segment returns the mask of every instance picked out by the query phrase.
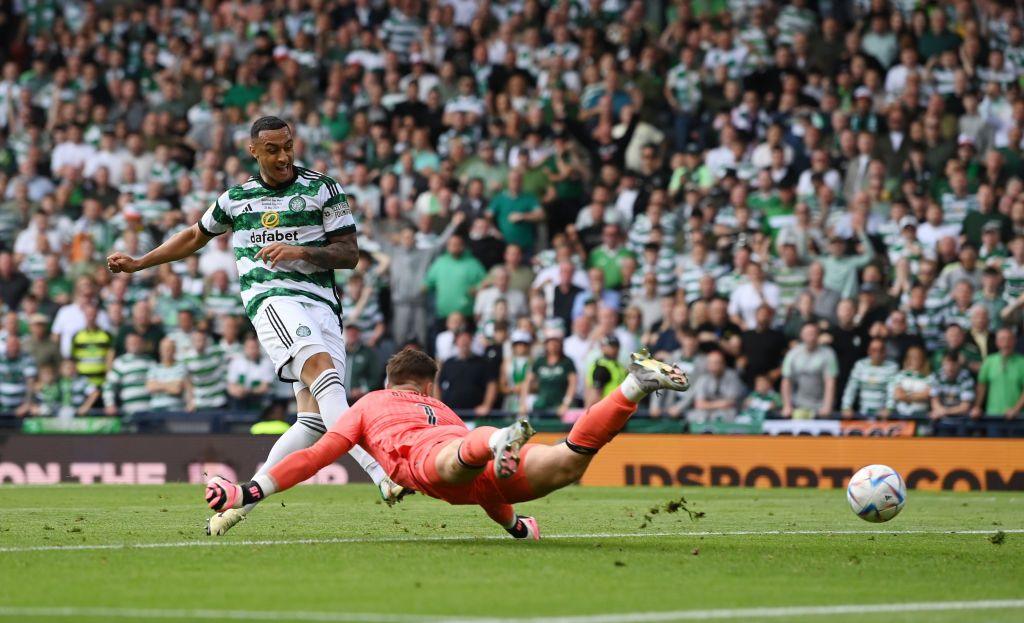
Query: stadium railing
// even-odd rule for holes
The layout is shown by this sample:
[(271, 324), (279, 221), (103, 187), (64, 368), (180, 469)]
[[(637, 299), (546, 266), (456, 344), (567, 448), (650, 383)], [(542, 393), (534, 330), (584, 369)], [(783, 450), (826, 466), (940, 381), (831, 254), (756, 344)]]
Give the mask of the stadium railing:
[[(869, 436), (957, 436), (1024, 437), (1024, 421), (991, 417), (974, 421), (967, 418), (948, 418), (935, 422), (927, 416), (884, 420), (865, 418), (844, 419), (836, 412), (832, 417), (809, 420), (792, 420), (779, 418), (751, 421), (742, 418), (733, 422), (690, 423), (685, 418), (651, 417), (649, 411), (637, 411), (624, 430), (635, 433), (680, 434), (735, 434)], [(121, 417), (119, 427), (106, 427), (114, 430), (95, 430), (79, 425), (72, 430), (58, 431), (59, 426), (39, 426), (35, 417), (36, 425), (28, 426), (26, 420), (9, 415), (0, 414), (0, 430), (11, 432), (21, 431), (38, 433), (61, 432), (172, 433), (246, 433), (260, 418), (260, 412), (231, 409), (213, 409), (201, 411), (147, 411)], [(571, 429), (573, 418), (564, 418), (553, 412), (532, 412), (529, 418), (539, 432), (564, 433)], [(516, 418), (516, 412), (493, 411), (485, 417), (478, 416), (471, 410), (458, 410), (457, 414), (472, 425), (505, 426)], [(101, 412), (95, 412), (94, 421), (106, 420)]]

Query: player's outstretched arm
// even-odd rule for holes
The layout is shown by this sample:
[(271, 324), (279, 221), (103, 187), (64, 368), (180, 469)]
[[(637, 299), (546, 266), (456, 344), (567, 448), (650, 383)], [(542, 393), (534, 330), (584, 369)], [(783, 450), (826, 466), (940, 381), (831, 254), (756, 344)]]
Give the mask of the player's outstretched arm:
[(257, 502), (274, 493), (286, 490), (310, 478), (323, 468), (337, 460), (341, 456), (348, 451), (356, 444), (333, 430), (327, 433), (312, 446), (292, 453), (271, 468), (268, 473), (258, 475), (252, 481), (236, 484), (219, 477), (212, 478), (207, 484), (205, 492), (206, 501), (210, 508), (218, 512), (231, 508), (238, 508)]
[(122, 272), (131, 273), (162, 264), (179, 260), (190, 256), (208, 243), (211, 237), (203, 233), (197, 224), (177, 233), (141, 258), (136, 259), (123, 253), (117, 252), (107, 257), (108, 268), (113, 274)]

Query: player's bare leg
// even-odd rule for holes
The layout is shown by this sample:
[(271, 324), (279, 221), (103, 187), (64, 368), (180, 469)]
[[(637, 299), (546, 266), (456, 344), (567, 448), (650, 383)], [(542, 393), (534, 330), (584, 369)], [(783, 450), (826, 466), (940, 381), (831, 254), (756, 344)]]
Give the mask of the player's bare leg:
[(632, 355), (629, 375), (617, 389), (593, 406), (574, 424), (565, 443), (552, 446), (530, 444), (524, 453), (521, 469), (534, 496), (538, 498), (578, 481), (584, 474), (594, 455), (616, 436), (636, 410), (638, 401), (657, 390), (685, 391), (690, 387), (686, 375), (678, 368), (653, 359), (645, 349)]
[(519, 467), (520, 459), (520, 450), (535, 433), (528, 421), (518, 420), (511, 425), (500, 429), (487, 426), (477, 427), (462, 439), (449, 442), (437, 455), (435, 467), (440, 478), (444, 483), (455, 484), (466, 483), (476, 478), (491, 461), (497, 478), (503, 479), (511, 477)]

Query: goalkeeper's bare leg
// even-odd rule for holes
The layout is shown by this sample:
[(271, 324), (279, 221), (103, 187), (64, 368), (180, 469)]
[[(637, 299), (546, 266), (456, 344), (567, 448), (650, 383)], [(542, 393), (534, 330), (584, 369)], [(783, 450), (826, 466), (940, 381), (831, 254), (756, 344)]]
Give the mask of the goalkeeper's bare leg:
[[(679, 369), (651, 358), (645, 349), (633, 354), (629, 375), (612, 393), (591, 407), (574, 425), (565, 442), (556, 445), (524, 444), (525, 438), (518, 432), (528, 425), (522, 421), (504, 429), (481, 427), (473, 430), (462, 440), (450, 442), (438, 454), (434, 464), (438, 478), (446, 483), (455, 484), (472, 480), (481, 475), (489, 480), (500, 493), (499, 497), (507, 502), (519, 502), (540, 498), (576, 482), (582, 477), (596, 453), (619, 433), (636, 410), (638, 401), (657, 390), (685, 391), (690, 387), (686, 375)], [(513, 537), (523, 539), (540, 539), (539, 524), (534, 518), (517, 514), (510, 503), (489, 502), (480, 504), (492, 519), (503, 526)]]

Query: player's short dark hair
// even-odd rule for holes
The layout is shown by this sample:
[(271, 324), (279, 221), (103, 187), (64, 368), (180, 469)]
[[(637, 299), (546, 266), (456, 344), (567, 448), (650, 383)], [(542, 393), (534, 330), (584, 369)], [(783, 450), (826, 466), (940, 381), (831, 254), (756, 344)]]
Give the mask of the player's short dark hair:
[(411, 382), (418, 382), (433, 381), (437, 372), (437, 365), (434, 359), (422, 351), (411, 348), (405, 348), (391, 357), (386, 364), (386, 372), (390, 385), (396, 385)]
[(265, 116), (256, 120), (251, 126), (250, 135), (251, 139), (257, 139), (261, 131), (276, 130), (289, 127), (287, 123), (279, 117), (273, 116)]

